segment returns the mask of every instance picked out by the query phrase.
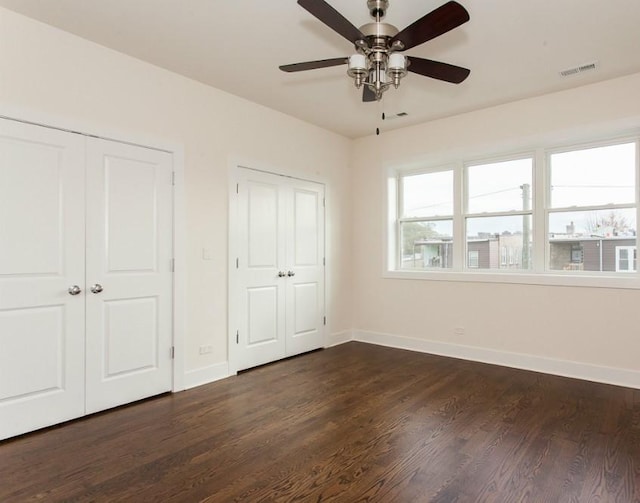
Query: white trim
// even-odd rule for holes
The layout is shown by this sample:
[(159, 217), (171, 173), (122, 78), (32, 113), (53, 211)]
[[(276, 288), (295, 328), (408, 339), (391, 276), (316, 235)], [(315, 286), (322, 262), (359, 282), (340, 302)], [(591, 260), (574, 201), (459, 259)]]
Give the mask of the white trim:
[(636, 290), (640, 288), (640, 281), (634, 276), (628, 275), (620, 277), (614, 277), (606, 274), (602, 275), (585, 273), (570, 275), (560, 273), (556, 274), (552, 272), (538, 274), (534, 273), (516, 273), (512, 272), (480, 271), (467, 270), (466, 272), (444, 270), (440, 271), (386, 271), (382, 273), (383, 278), (392, 279), (442, 281), (478, 283), (493, 283), (516, 284), (568, 287), (601, 288), (628, 289)]
[(173, 192), (174, 199), (173, 218), (174, 231), (173, 240), (174, 269), (173, 286), (173, 340), (174, 350), (173, 383), (172, 392), (184, 390), (185, 374), (185, 365), (186, 355), (185, 344), (187, 332), (187, 311), (186, 306), (187, 296), (186, 279), (187, 275), (186, 230), (186, 209), (184, 171), (184, 150), (182, 146), (174, 147), (173, 156), (174, 163), (173, 168), (175, 174)]
[(327, 348), (336, 346), (353, 341), (354, 339), (354, 332), (351, 330), (347, 330), (343, 331), (330, 334), (327, 339), (328, 339), (325, 346)]
[(190, 389), (217, 381), (231, 376), (228, 362), (222, 362), (204, 367), (187, 371), (184, 374), (184, 389)]
[(172, 375), (172, 392), (184, 390), (185, 358), (185, 345), (187, 325), (186, 308), (186, 221), (184, 177), (184, 147), (182, 143), (169, 142), (141, 134), (106, 128), (80, 120), (70, 119), (0, 102), (0, 118), (29, 123), (40, 126), (97, 137), (108, 140), (166, 152), (172, 154), (173, 160), (172, 168), (175, 173), (175, 184), (173, 188), (173, 254), (175, 261), (175, 268), (173, 280), (173, 337), (174, 357)]
[(539, 356), (461, 345), (407, 337), (403, 336), (357, 330), (353, 332), (355, 341), (443, 356), (479, 362), (567, 377), (640, 389), (640, 371), (601, 366), (573, 361), (556, 359)]

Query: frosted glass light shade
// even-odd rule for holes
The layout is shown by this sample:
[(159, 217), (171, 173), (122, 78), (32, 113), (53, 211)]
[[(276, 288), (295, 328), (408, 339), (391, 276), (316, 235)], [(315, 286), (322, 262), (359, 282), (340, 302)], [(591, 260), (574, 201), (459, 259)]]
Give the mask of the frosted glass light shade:
[(401, 71), (406, 70), (407, 65), (406, 58), (404, 55), (398, 53), (394, 53), (389, 55), (388, 62), (388, 71)]
[(351, 56), (350, 55), (349, 60), (348, 67), (350, 71), (357, 71), (361, 70), (363, 71), (367, 69), (367, 59), (365, 55), (361, 54), (355, 54)]

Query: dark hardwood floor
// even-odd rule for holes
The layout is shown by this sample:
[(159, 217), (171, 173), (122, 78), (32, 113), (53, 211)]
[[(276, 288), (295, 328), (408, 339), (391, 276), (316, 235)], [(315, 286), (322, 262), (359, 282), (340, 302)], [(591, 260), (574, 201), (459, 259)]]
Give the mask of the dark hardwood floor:
[(640, 502), (640, 391), (357, 343), (351, 343), (262, 367), (219, 382), (174, 395), (166, 395), (0, 443), (0, 502), (55, 501), (205, 502), (510, 502)]

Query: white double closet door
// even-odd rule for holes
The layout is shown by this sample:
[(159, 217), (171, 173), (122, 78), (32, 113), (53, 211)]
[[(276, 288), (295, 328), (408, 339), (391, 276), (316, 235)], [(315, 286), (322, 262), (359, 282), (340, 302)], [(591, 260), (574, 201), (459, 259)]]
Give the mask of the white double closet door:
[(324, 308), (324, 185), (316, 183), (243, 168), (236, 168), (235, 211), (230, 224), (235, 238), (234, 250), (236, 257), (231, 266), (230, 359), (235, 370), (241, 370), (319, 348), (324, 346)]
[(170, 390), (172, 381), (171, 347), (172, 343), (172, 156), (168, 153), (7, 120), (0, 120), (0, 438), (5, 438)]

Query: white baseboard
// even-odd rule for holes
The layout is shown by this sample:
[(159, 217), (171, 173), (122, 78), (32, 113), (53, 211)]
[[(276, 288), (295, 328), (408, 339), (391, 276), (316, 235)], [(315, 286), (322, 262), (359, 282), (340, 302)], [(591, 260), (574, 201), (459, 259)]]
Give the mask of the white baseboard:
[(230, 376), (228, 362), (223, 362), (192, 370), (186, 371), (184, 375), (184, 390), (189, 389), (216, 381)]
[(324, 347), (331, 347), (335, 346), (349, 342), (353, 340), (353, 330), (347, 330), (340, 332), (334, 333), (329, 335), (326, 346)]
[(352, 339), (356, 341), (438, 355), (492, 364), (596, 382), (640, 389), (640, 371), (600, 366), (591, 364), (524, 354), (501, 351), (470, 346), (460, 345), (387, 334), (355, 330)]

